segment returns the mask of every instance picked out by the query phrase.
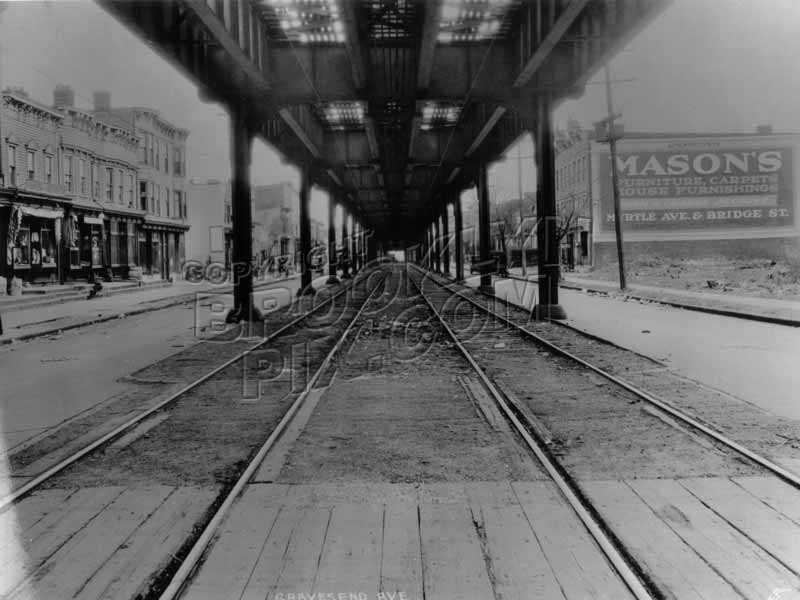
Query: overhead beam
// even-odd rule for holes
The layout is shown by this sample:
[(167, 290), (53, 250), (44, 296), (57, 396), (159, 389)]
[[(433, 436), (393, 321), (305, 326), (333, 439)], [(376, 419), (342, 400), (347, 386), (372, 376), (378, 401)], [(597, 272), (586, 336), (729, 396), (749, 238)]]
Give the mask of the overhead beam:
[(236, 66), (242, 69), (245, 75), (251, 79), (256, 91), (265, 92), (270, 90), (270, 83), (263, 73), (259, 70), (255, 63), (250, 59), (219, 18), (203, 0), (186, 0), (184, 4), (197, 20), (203, 24), (209, 32), (214, 40), (218, 42), (223, 49), (231, 58)]
[(442, 0), (428, 0), (425, 4), (425, 16), (418, 57), (417, 88), (423, 90), (427, 88), (430, 80), (433, 61), (433, 56), (435, 49), (440, 21), (441, 9)]
[(587, 4), (589, 0), (571, 0), (567, 6), (550, 29), (545, 37), (531, 56), (514, 82), (513, 87), (520, 87), (526, 84), (544, 63), (546, 59)]
[(465, 156), (469, 156), (476, 151), (483, 141), (489, 134), (506, 111), (506, 107), (498, 106), (489, 118), (485, 123), (465, 153)]
[(278, 111), (281, 117), (292, 130), (310, 153), (316, 158), (320, 158), (322, 153), (300, 124), (294, 117), (287, 107), (282, 109)]
[(357, 2), (345, 1), (340, 4), (342, 13), (342, 19), (344, 27), (345, 39), (345, 46), (351, 65), (352, 74), (355, 86), (357, 90), (361, 90), (366, 87), (367, 80), (366, 73), (366, 64), (364, 54), (361, 46), (356, 14)]

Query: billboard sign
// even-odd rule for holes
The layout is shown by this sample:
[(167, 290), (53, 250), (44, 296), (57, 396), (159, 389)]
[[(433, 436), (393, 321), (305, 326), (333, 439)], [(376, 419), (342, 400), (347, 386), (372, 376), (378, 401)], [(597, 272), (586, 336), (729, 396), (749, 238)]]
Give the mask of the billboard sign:
[[(708, 149), (689, 151), (680, 149), (651, 151), (618, 152), (617, 165), (619, 178), (620, 210), (624, 231), (665, 231), (759, 227), (785, 227), (794, 225), (793, 159), (791, 148), (760, 145), (756, 148)], [(600, 230), (614, 232), (614, 216), (610, 161), (610, 154), (600, 154)]]

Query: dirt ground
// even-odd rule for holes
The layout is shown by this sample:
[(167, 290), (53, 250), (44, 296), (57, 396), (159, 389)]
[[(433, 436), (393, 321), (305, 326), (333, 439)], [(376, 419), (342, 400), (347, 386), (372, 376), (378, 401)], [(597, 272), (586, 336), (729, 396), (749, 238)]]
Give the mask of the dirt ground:
[[(626, 274), (629, 283), (724, 295), (726, 294), (800, 301), (800, 250), (796, 255), (788, 256), (775, 260), (767, 258), (734, 260), (729, 258), (717, 257), (690, 259), (672, 258), (656, 256), (626, 257)], [(616, 282), (619, 275), (616, 262), (596, 269), (575, 274), (585, 278)]]

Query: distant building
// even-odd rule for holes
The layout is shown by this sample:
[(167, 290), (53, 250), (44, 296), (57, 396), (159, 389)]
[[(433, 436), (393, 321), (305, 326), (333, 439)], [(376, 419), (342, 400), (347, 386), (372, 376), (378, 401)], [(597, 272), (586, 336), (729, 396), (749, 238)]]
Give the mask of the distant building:
[(254, 253), (260, 256), (262, 260), (280, 256), (291, 257), (292, 264), (299, 264), (299, 258), (296, 254), (299, 250), (299, 228), (298, 211), (299, 197), (298, 193), (291, 184), (285, 182), (271, 185), (253, 186), (253, 221), (254, 225), (253, 244)]
[[(780, 256), (784, 247), (797, 247), (800, 239), (800, 199), (795, 184), (800, 168), (800, 136), (796, 134), (776, 134), (766, 125), (751, 133), (648, 133), (626, 132), (617, 143), (617, 163), (623, 236), (626, 249), (634, 253), (678, 257), (713, 256)], [(602, 265), (616, 260), (613, 198), (608, 144), (596, 141), (595, 133), (574, 127), (558, 137), (556, 149), (556, 180), (558, 211), (562, 221), (575, 210), (571, 234), (562, 239), (562, 247), (572, 248), (575, 264)]]
[(186, 235), (186, 259), (205, 263), (212, 262), (230, 265), (232, 242), (231, 238), (232, 222), (231, 189), (230, 181), (209, 180), (205, 182), (189, 181), (188, 192), (191, 202), (188, 207), (188, 219), (191, 226)]
[(186, 142), (189, 132), (162, 118), (156, 110), (143, 107), (112, 108), (109, 92), (94, 92), (94, 114), (117, 124), (131, 128), (138, 141), (138, 168), (139, 172), (138, 207), (145, 214), (138, 232), (139, 258), (145, 277), (162, 279), (179, 277), (185, 260), (185, 234), (189, 227), (187, 211)]

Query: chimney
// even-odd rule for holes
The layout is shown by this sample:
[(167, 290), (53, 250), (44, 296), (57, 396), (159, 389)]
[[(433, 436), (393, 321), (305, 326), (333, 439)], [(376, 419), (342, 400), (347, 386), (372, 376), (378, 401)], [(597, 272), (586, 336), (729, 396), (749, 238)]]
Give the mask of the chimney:
[(111, 96), (110, 92), (106, 91), (95, 91), (93, 95), (94, 105), (94, 111), (110, 112), (111, 108)]
[(55, 107), (74, 107), (74, 92), (70, 86), (61, 84), (58, 84), (53, 93), (53, 103)]
[(758, 135), (770, 135), (773, 133), (772, 126), (767, 124), (763, 124), (757, 126), (756, 130)]

